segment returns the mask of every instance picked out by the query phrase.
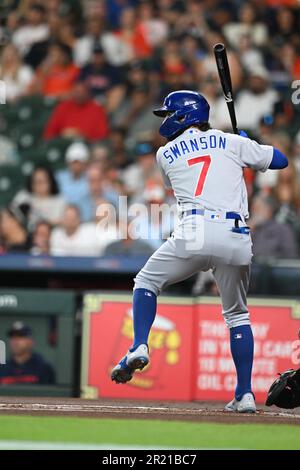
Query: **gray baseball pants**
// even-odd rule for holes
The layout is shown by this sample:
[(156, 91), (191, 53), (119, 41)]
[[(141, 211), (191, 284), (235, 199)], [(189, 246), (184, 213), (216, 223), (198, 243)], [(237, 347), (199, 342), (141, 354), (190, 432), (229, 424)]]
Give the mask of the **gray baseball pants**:
[[(204, 216), (198, 215), (190, 215), (183, 218), (172, 235), (151, 257), (135, 278), (135, 288), (145, 288), (158, 295), (167, 286), (186, 279), (198, 272), (212, 269), (221, 297), (223, 317), (228, 328), (250, 324), (249, 314), (247, 306), (247, 294), (250, 276), (250, 266), (252, 255), (251, 235), (233, 232), (234, 220), (226, 219), (226, 213), (217, 213), (206, 210)], [(245, 226), (244, 222), (239, 222), (240, 227)]]

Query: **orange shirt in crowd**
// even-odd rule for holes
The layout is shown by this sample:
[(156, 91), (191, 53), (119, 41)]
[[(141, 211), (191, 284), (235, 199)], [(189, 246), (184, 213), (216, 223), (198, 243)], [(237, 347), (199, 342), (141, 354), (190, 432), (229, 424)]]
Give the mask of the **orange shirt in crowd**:
[(52, 66), (48, 72), (44, 76), (42, 71), (37, 71), (37, 79), (41, 81), (42, 93), (45, 96), (51, 96), (58, 97), (63, 96), (70, 92), (72, 88), (74, 82), (79, 72), (79, 70), (77, 66), (72, 63), (64, 66), (58, 65)]
[(107, 116), (104, 108), (93, 100), (89, 99), (84, 103), (80, 104), (73, 100), (66, 100), (58, 104), (54, 110), (46, 126), (44, 133), (44, 138), (48, 139), (63, 136), (65, 131), (71, 129), (75, 129), (79, 135), (89, 140), (94, 141), (105, 139), (108, 135), (109, 132)]
[(136, 57), (139, 58), (149, 57), (152, 53), (152, 48), (146, 38), (143, 25), (138, 25), (130, 37), (122, 34), (122, 31), (115, 32), (116, 36), (121, 37), (123, 42), (127, 42), (131, 46), (134, 51)]

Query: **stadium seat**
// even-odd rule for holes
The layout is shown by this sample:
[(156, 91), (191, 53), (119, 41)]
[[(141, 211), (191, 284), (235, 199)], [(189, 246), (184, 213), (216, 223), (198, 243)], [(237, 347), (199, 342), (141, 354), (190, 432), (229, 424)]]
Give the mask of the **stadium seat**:
[(17, 144), (19, 149), (22, 150), (29, 149), (34, 147), (40, 143), (43, 131), (44, 123), (39, 120), (30, 121), (31, 120), (18, 125), (14, 130), (12, 136)]
[(19, 167), (14, 166), (10, 166), (1, 166), (0, 175), (0, 209), (10, 204), (15, 194), (23, 187), (25, 182), (24, 177)]
[(21, 155), (21, 166), (20, 164), (22, 174), (26, 177), (30, 175), (35, 167), (41, 165), (49, 165), (46, 159), (45, 146), (39, 144), (39, 146), (26, 150), (22, 150)]
[(44, 97), (37, 95), (32, 96), (27, 96), (22, 98), (16, 103), (7, 105), (1, 109), (1, 132), (4, 132), (5, 134), (15, 139), (18, 134), (18, 129), (24, 125), (33, 125), (33, 127), (43, 128), (49, 118), (53, 108), (56, 104), (56, 100), (48, 97)]
[(18, 121), (17, 112), (16, 108), (10, 105), (6, 105), (1, 107), (1, 132), (8, 136), (10, 136)]
[(66, 151), (69, 146), (73, 141), (72, 139), (61, 138), (57, 138), (51, 140), (45, 144), (45, 160), (54, 171), (61, 169), (65, 167), (65, 155)]
[(45, 114), (49, 116), (56, 102), (54, 99), (49, 98), (38, 95), (32, 96), (27, 96), (20, 99), (16, 105), (17, 109), (17, 116), (19, 121), (22, 122), (34, 119), (40, 119), (41, 115)]

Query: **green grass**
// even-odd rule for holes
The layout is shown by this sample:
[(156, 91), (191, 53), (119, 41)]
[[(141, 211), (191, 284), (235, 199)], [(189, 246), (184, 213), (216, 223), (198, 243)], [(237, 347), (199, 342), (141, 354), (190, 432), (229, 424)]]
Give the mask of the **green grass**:
[(285, 425), (243, 424), (222, 424), (145, 420), (99, 419), (63, 417), (0, 416), (0, 440), (27, 441), (37, 441), (98, 444), (119, 444), (131, 446), (175, 447), (192, 448), (232, 448), (255, 449), (300, 449), (300, 426)]

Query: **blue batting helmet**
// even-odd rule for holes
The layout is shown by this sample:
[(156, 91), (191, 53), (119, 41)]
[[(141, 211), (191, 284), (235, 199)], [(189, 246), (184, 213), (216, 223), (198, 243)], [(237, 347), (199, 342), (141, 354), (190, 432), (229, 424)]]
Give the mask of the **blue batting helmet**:
[(194, 124), (199, 124), (203, 122), (208, 122), (209, 116), (209, 105), (206, 99), (199, 93), (187, 90), (179, 90), (181, 91), (170, 92), (165, 99), (162, 107), (153, 111), (155, 115), (165, 118), (159, 130), (160, 134), (168, 139), (172, 138), (179, 132), (184, 130)]

